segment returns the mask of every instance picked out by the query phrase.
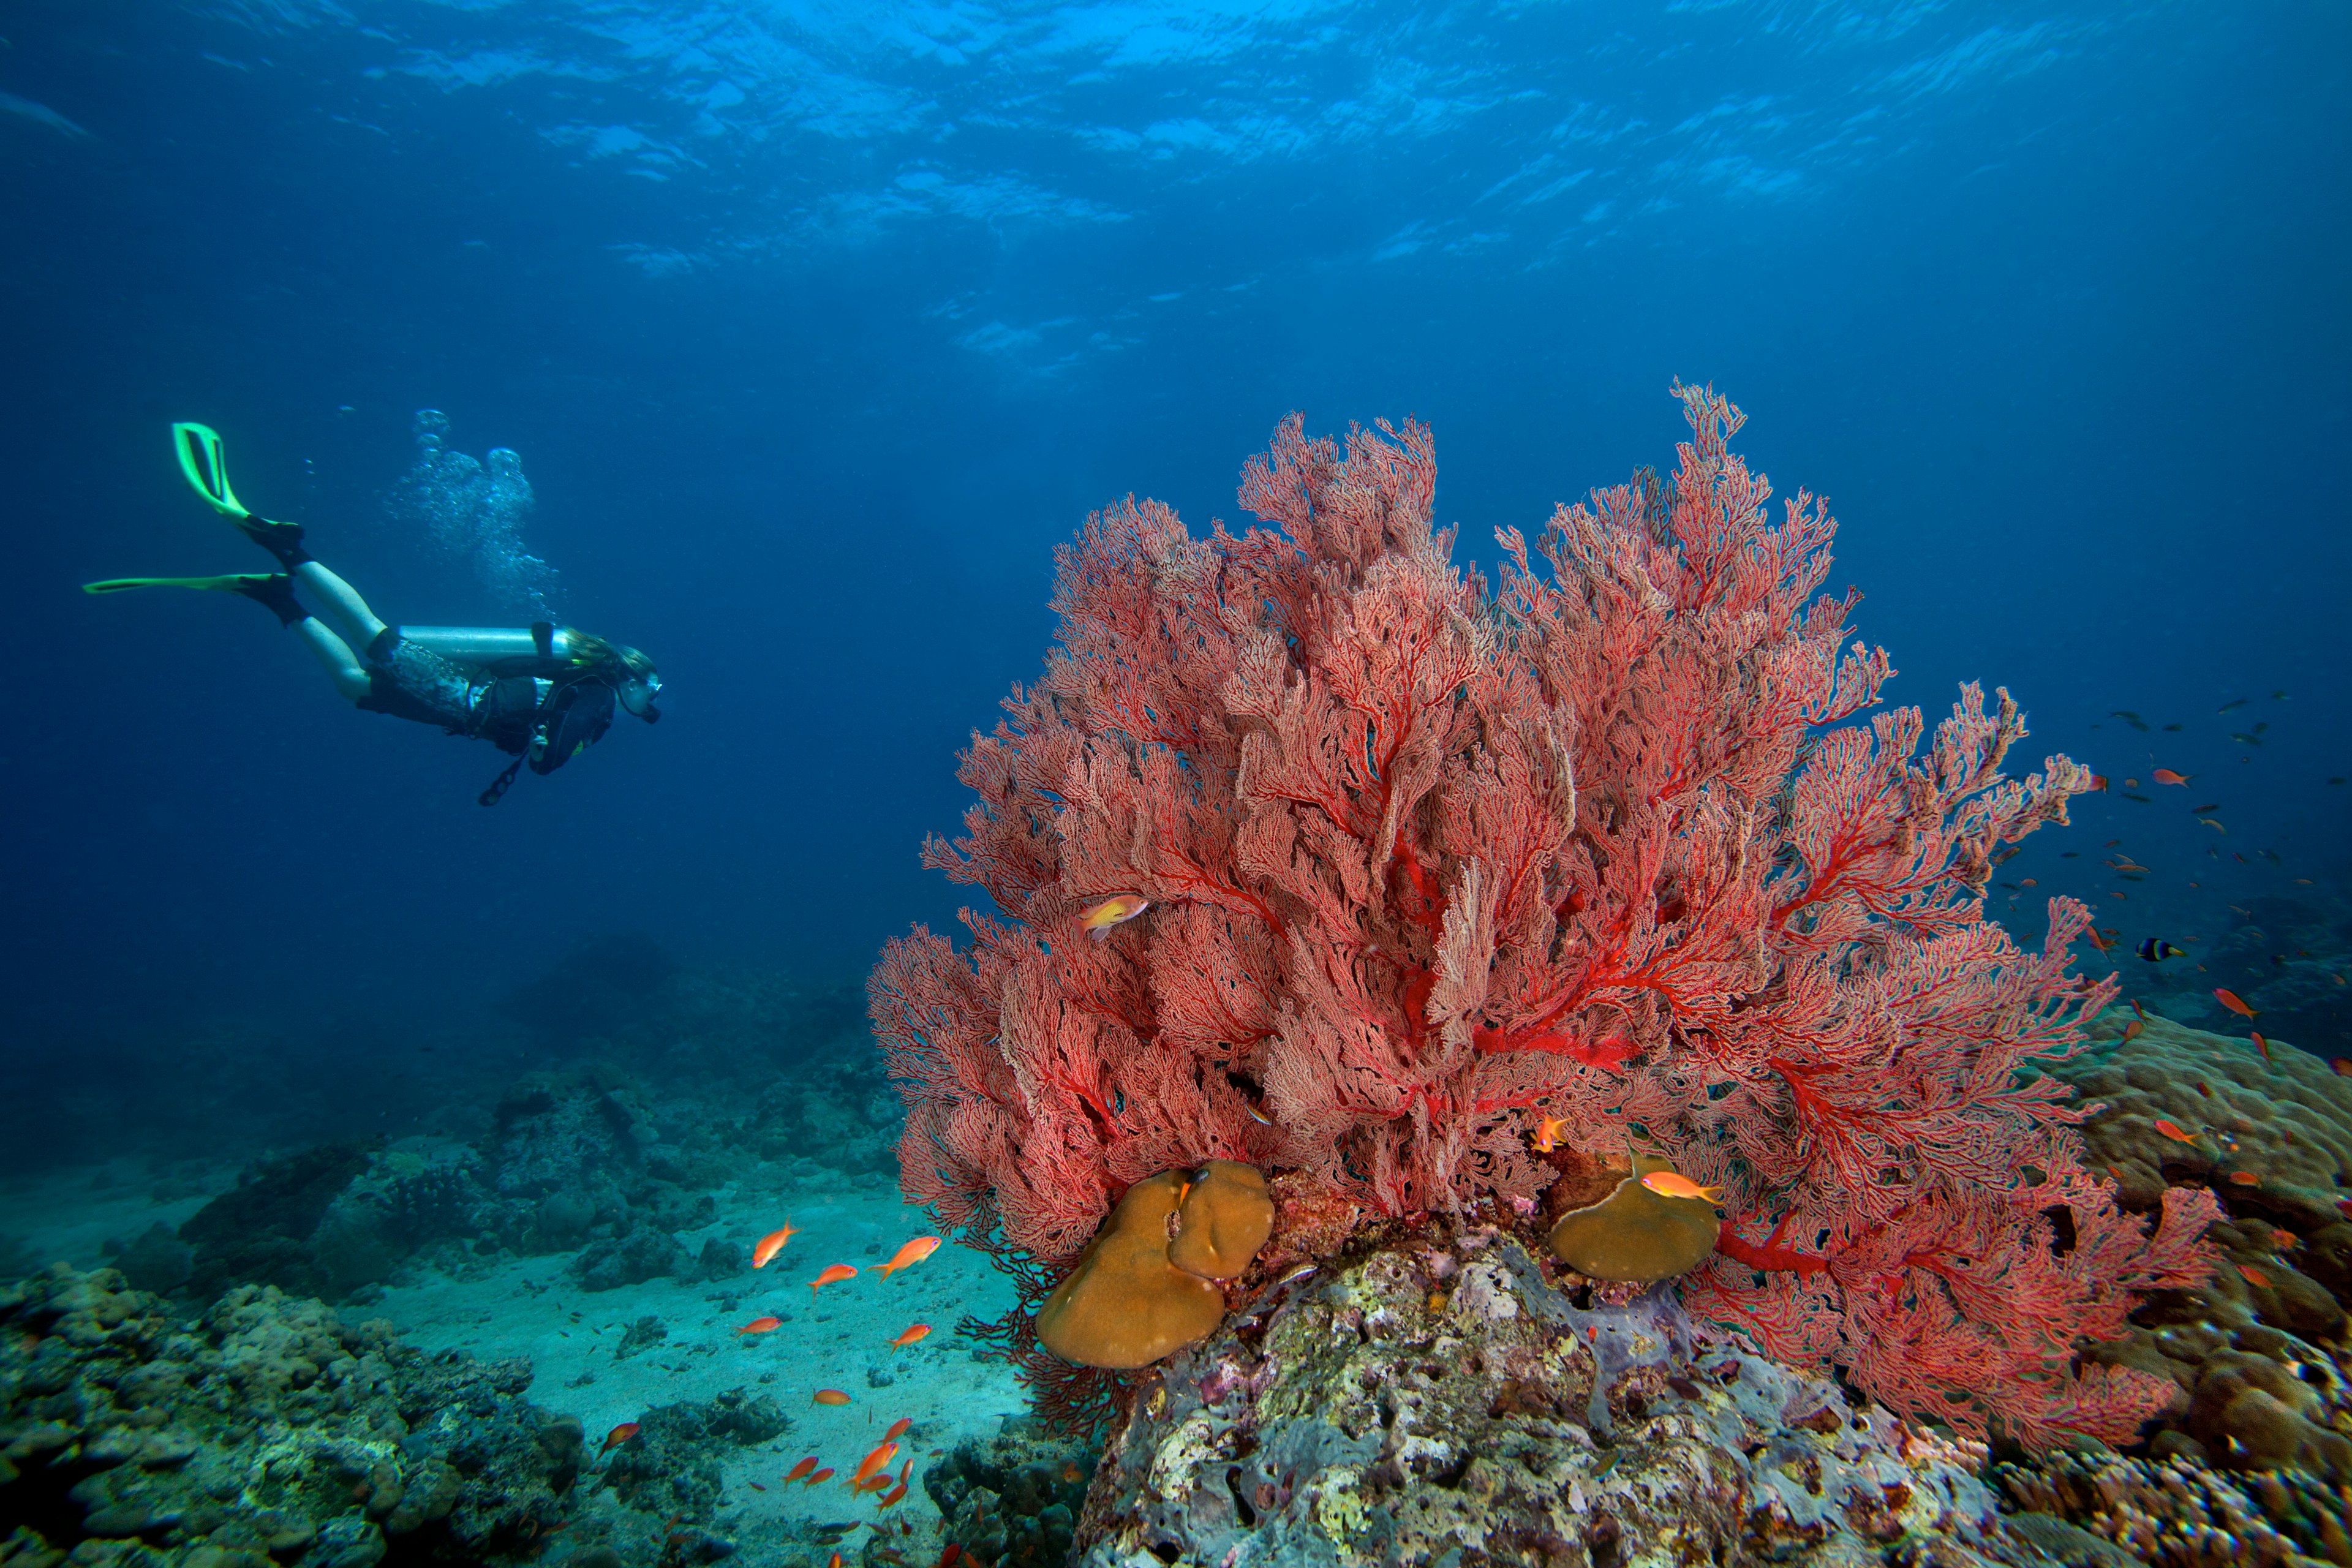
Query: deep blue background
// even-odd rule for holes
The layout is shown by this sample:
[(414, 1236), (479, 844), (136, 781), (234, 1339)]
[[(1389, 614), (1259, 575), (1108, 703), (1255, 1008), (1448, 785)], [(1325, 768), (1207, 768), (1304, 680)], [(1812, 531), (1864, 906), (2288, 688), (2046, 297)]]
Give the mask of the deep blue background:
[[(2063, 747), (2119, 779), (2158, 762), (2220, 782), (2236, 847), (2274, 847), (2286, 867), (2211, 861), (2176, 791), (2146, 808), (2101, 800), (2066, 846), (2090, 852), (2117, 830), (2158, 874), (2132, 896), (2131, 938), (2304, 875), (2338, 911), (2347, 874), (2346, 670), (2352, 15), (2340, 6), (1398, 5), (858, 7), (754, 4), (24, 4), (0, 53), (6, 485), (5, 1007), (26, 1053), (235, 1015), (335, 1039), (329, 1020), (422, 1027), (528, 980), (584, 933), (642, 928), (686, 957), (854, 974), (890, 932), (951, 914), (956, 890), (915, 865), (920, 836), (955, 824), (954, 751), (1046, 646), (1050, 551), (1092, 508), (1131, 489), (1230, 520), (1240, 463), (1294, 407), (1318, 430), (1412, 414), (1436, 427), (1443, 513), (1487, 560), (1492, 532), (1672, 455), (1671, 377), (1715, 381), (1751, 414), (1741, 445), (1780, 485), (1826, 491), (1844, 524), (1834, 582), (1865, 589), (1860, 629), (1895, 653), (1897, 699), (1942, 709), (1960, 679), (2008, 684), (2033, 711), (2032, 757)], [(572, 620), (653, 652), (672, 685), (666, 723), (623, 726), (585, 759), (484, 812), (473, 797), (503, 759), (415, 726), (352, 712), (260, 610), (216, 595), (80, 596), (82, 579), (266, 565), (184, 489), (164, 437), (173, 417), (214, 424), (247, 504), (310, 525), (314, 548), (395, 621), (509, 618), (383, 513), (420, 405), (448, 411), (457, 448), (516, 447), (541, 499), (529, 539), (563, 574)], [(2037, 843), (2042, 891), (2091, 881)], [(2143, 737), (2105, 718), (2119, 707), (2188, 727)]]

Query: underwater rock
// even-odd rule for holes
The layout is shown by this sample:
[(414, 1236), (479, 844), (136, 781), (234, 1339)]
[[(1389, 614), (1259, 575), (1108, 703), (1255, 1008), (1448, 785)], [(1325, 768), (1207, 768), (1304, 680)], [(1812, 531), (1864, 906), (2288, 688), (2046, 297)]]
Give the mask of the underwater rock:
[[(0, 1293), (0, 1518), (23, 1524), (0, 1561), (139, 1562), (257, 1568), (270, 1561), (365, 1568), (394, 1552), (407, 1563), (496, 1564), (530, 1559), (540, 1534), (564, 1522), (582, 1440), (577, 1422), (551, 1419), (520, 1397), (531, 1378), (528, 1363), (479, 1363), (454, 1351), (429, 1358), (398, 1342), (382, 1321), (350, 1326), (322, 1303), (253, 1284), (234, 1288), (199, 1319), (183, 1321), (162, 1298), (131, 1289), (113, 1268), (81, 1275), (61, 1265)], [(101, 1541), (124, 1541), (134, 1556), (110, 1555)]]
[(173, 1292), (187, 1282), (194, 1269), (194, 1249), (181, 1238), (171, 1226), (158, 1222), (123, 1248), (111, 1261), (132, 1289), (160, 1294)]
[(371, 1145), (336, 1142), (255, 1163), (241, 1173), (237, 1186), (210, 1202), (179, 1227), (179, 1238), (194, 1248), (187, 1289), (199, 1299), (208, 1300), (235, 1284), (272, 1284), (304, 1295), (328, 1287), (326, 1275), (310, 1252), (309, 1240), (333, 1201), (370, 1163)]
[(925, 1469), (919, 1482), (945, 1521), (947, 1538), (988, 1568), (1058, 1568), (1068, 1560), (1076, 1519), (1097, 1464), (1095, 1445), (1057, 1434), (1045, 1421), (1029, 1415), (1003, 1419), (996, 1435), (983, 1440), (965, 1439), (942, 1459)]
[(897, 1096), (880, 1074), (878, 1057), (868, 1041), (859, 1040), (845, 1046), (839, 1059), (796, 1061), (761, 1091), (752, 1117), (726, 1132), (730, 1140), (768, 1160), (804, 1162), (810, 1168), (851, 1176), (898, 1175), (897, 1143), (904, 1115)]
[(662, 1009), (681, 972), (677, 960), (645, 932), (605, 932), (583, 939), (542, 977), (511, 993), (499, 1005), (500, 1010), (528, 1029), (543, 1047), (560, 1048), (612, 1033)]
[(741, 1243), (713, 1236), (705, 1241), (696, 1258), (694, 1278), (700, 1281), (716, 1281), (748, 1272), (750, 1268), (750, 1252)]
[(638, 1223), (618, 1237), (600, 1240), (584, 1248), (569, 1265), (569, 1272), (583, 1290), (599, 1291), (643, 1282), (659, 1276), (687, 1277), (694, 1261), (674, 1236), (649, 1223)]
[(641, 1175), (643, 1150), (660, 1141), (653, 1110), (616, 1068), (598, 1063), (580, 1070), (530, 1075), (507, 1090), (498, 1102), (484, 1152), (494, 1173), (494, 1186), (501, 1196), (536, 1200), (555, 1193), (569, 1193), (593, 1202), (598, 1192), (625, 1186)]
[(792, 1420), (770, 1396), (751, 1394), (738, 1387), (706, 1402), (686, 1402), (652, 1408), (638, 1417), (637, 1435), (611, 1453), (599, 1482), (634, 1510), (694, 1521), (707, 1520), (719, 1504), (723, 1490), (719, 1459), (727, 1449), (767, 1443), (791, 1429)]
[(1898, 1542), (1932, 1542), (1937, 1563), (1970, 1565), (2011, 1552), (1993, 1495), (1972, 1474), (1982, 1450), (1943, 1441), (1874, 1406), (1853, 1407), (1834, 1384), (1701, 1338), (1670, 1291), (1650, 1290), (1625, 1306), (1576, 1309), (1514, 1238), (1480, 1228), (1369, 1252), (1275, 1288), (1205, 1342), (1180, 1353), (1144, 1384), (1086, 1500), (1070, 1560), (1087, 1568), (1152, 1568), (1177, 1561), (1233, 1568), (1312, 1562), (1541, 1562), (1563, 1565), (1757, 1562), (1829, 1565), (1877, 1561)]
[(533, 1227), (539, 1241), (551, 1250), (564, 1250), (583, 1241), (598, 1216), (595, 1205), (587, 1199), (572, 1192), (551, 1193), (541, 1200), (535, 1211)]

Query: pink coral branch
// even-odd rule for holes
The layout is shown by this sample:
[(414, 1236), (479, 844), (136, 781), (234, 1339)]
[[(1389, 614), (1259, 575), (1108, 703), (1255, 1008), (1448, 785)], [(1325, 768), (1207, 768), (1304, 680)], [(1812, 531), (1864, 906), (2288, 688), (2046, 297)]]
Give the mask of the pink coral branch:
[[(1168, 507), (1131, 498), (1096, 515), (1055, 559), (1061, 641), (959, 769), (974, 796), (958, 839), (926, 846), (925, 862), (989, 893), (1000, 915), (967, 914), (968, 952), (919, 930), (887, 949), (871, 984), (874, 1024), (908, 1108), (902, 1185), (1039, 1292), (1129, 1182), (1213, 1156), (1305, 1172), (1370, 1214), (1403, 1216), (1493, 1197), (1528, 1202), (1554, 1177), (1524, 1138), (1540, 1110), (1591, 1149), (1637, 1125), (1654, 1149), (1730, 1194), (1719, 1258), (1683, 1286), (1693, 1307), (1803, 1364), (1837, 1366), (1882, 1399), (1980, 1431), (1996, 1421), (2030, 1442), (2126, 1431), (2158, 1395), (2135, 1375), (2070, 1368), (2074, 1340), (2118, 1332), (2133, 1293), (2201, 1268), (2204, 1208), (2178, 1204), (2148, 1234), (2080, 1170), (2079, 1108), (2039, 1066), (2079, 1049), (2082, 1020), (2113, 994), (2069, 969), (2089, 912), (2056, 900), (2038, 952), (1984, 919), (1983, 889), (2000, 847), (2064, 816), (2090, 775), (2063, 756), (2019, 781), (2000, 770), (2026, 727), (2013, 700), (1969, 686), (1932, 732), (1916, 709), (1872, 711), (1893, 666), (1848, 629), (1856, 596), (1824, 595), (1836, 522), (1812, 494), (1781, 501), (1729, 447), (1743, 416), (1710, 388), (1675, 386), (1691, 430), (1675, 468), (1558, 508), (1538, 542), (1506, 529), (1496, 583), (1454, 569), (1450, 532), (1433, 529), (1434, 447), (1418, 423), (1311, 439), (1294, 416), (1244, 470), (1241, 503), (1267, 526), (1193, 537)], [(1117, 891), (1150, 900), (1146, 915), (1094, 941), (1078, 934), (1077, 912)], [(2073, 1215), (2073, 1248), (2056, 1247), (2048, 1209)]]

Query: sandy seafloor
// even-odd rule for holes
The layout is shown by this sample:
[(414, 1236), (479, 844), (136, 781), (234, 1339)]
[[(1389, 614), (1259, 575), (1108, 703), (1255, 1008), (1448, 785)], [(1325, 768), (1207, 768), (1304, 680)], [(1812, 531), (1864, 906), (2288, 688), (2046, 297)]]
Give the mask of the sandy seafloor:
[[(774, 1396), (794, 1424), (782, 1436), (751, 1448), (720, 1448), (725, 1500), (710, 1528), (749, 1544), (798, 1521), (845, 1522), (875, 1515), (872, 1498), (853, 1500), (840, 1482), (898, 1417), (914, 1419), (899, 1455), (915, 1458), (917, 1480), (894, 1511), (927, 1542), (939, 1521), (919, 1484), (928, 1459), (1026, 1409), (1024, 1394), (1002, 1361), (982, 1359), (953, 1331), (961, 1317), (995, 1318), (1013, 1303), (1011, 1286), (981, 1254), (950, 1244), (887, 1279), (872, 1272), (908, 1239), (935, 1232), (887, 1180), (786, 1191), (783, 1164), (749, 1161), (737, 1183), (715, 1191), (717, 1223), (677, 1234), (691, 1254), (714, 1236), (750, 1246), (787, 1221), (798, 1231), (764, 1269), (689, 1285), (667, 1278), (602, 1291), (583, 1290), (565, 1272), (573, 1254), (410, 1261), (392, 1281), (336, 1307), (346, 1319), (386, 1318), (409, 1343), (430, 1352), (454, 1348), (482, 1360), (528, 1357), (536, 1373), (526, 1396), (549, 1413), (580, 1417), (593, 1453), (611, 1429), (654, 1406), (738, 1390)], [(109, 1240), (127, 1242), (158, 1221), (176, 1226), (236, 1180), (238, 1166), (174, 1167), (160, 1179), (129, 1161), (0, 1183), (0, 1234), (21, 1244), (10, 1272), (63, 1260), (83, 1269), (106, 1264)], [(626, 1357), (617, 1353), (624, 1332), (646, 1315), (662, 1322), (667, 1337)], [(816, 1490), (780, 1479), (803, 1455), (840, 1473)], [(857, 1267), (857, 1278), (812, 1291), (807, 1282), (834, 1262)], [(929, 1323), (930, 1334), (906, 1349), (888, 1342), (915, 1322)], [(745, 1336), (736, 1327), (765, 1314), (783, 1320), (775, 1331)], [(812, 1395), (824, 1387), (848, 1393), (848, 1405), (817, 1405)]]

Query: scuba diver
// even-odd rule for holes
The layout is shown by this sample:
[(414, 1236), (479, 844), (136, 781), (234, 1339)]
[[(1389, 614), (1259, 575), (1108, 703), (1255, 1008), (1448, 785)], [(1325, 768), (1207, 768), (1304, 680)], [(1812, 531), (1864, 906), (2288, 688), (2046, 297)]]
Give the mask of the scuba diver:
[[(264, 605), (298, 636), (325, 668), (337, 690), (362, 710), (438, 725), (451, 734), (485, 740), (515, 759), (478, 798), (485, 807), (499, 803), (526, 763), (536, 774), (551, 773), (600, 739), (612, 723), (616, 705), (650, 724), (662, 716), (653, 704), (663, 685), (651, 660), (636, 649), (542, 620), (526, 628), (392, 626), (378, 618), (354, 589), (308, 554), (301, 525), (258, 517), (238, 503), (227, 481), (220, 437), (202, 424), (175, 423), (171, 429), (182, 471), (205, 501), (279, 563), (282, 572), (205, 577), (116, 579), (84, 584), (90, 595), (163, 586), (235, 593)], [(294, 595), (298, 584), (317, 599), (332, 626), (308, 612)]]

